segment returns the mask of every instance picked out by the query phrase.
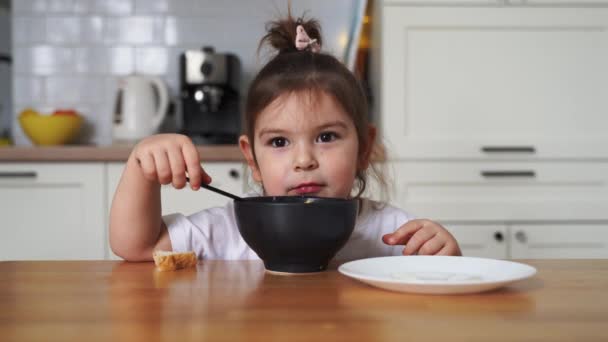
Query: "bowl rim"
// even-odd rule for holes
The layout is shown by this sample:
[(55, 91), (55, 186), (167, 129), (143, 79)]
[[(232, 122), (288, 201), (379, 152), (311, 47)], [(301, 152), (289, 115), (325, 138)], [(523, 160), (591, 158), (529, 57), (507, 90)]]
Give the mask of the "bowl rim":
[[(300, 196), (262, 196), (244, 197), (238, 200), (234, 200), (235, 203), (248, 203), (271, 204), (291, 204), (334, 203), (348, 203), (357, 202), (359, 198), (345, 198), (331, 197), (309, 196), (304, 195)], [(306, 203), (306, 200), (312, 200), (312, 202)]]

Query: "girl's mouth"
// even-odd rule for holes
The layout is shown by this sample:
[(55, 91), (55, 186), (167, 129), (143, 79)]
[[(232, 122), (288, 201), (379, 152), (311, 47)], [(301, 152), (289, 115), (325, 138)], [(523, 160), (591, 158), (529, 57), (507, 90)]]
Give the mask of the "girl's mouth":
[(310, 194), (317, 193), (322, 190), (322, 185), (315, 183), (304, 183), (299, 185), (292, 189), (294, 191), (299, 195), (305, 195)]

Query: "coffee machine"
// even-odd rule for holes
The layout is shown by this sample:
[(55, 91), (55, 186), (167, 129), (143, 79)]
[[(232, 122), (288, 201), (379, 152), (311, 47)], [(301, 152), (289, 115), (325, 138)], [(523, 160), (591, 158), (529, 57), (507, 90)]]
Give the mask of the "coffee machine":
[(241, 69), (239, 58), (232, 54), (216, 53), (213, 47), (204, 47), (200, 50), (188, 50), (180, 55), (180, 81), (182, 124), (182, 133), (190, 136), (196, 144), (236, 144), (241, 127), (241, 104), (239, 92)]

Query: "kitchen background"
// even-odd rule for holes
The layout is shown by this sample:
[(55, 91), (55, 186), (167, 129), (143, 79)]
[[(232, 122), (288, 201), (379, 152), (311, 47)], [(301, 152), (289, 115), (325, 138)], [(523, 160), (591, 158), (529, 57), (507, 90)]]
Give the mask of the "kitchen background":
[[(399, 207), (417, 217), (426, 217), (440, 222), (455, 235), (465, 255), (498, 258), (608, 258), (608, 95), (608, 0), (466, 0), (432, 1), (416, 0), (350, 1), (292, 0), (293, 11), (319, 18), (325, 31), (325, 47), (358, 71), (366, 70), (373, 91), (374, 119), (387, 153), (374, 164), (387, 170), (388, 192), (371, 182), (364, 195)], [(76, 107), (88, 120), (81, 143), (105, 145), (112, 143), (112, 122), (118, 80), (135, 73), (160, 76), (169, 86), (173, 99), (178, 94), (178, 54), (187, 49), (199, 50), (205, 44), (237, 55), (243, 65), (241, 93), (263, 61), (255, 56), (265, 22), (286, 9), (287, 0), (226, 1), (162, 0), (21, 0), (12, 2), (10, 30), (14, 105), (9, 118), (16, 144), (29, 145), (15, 118), (26, 105), (46, 112), (63, 107)], [(113, 258), (107, 242), (108, 211), (132, 145), (51, 147), (47, 148), (0, 147), (0, 212), (4, 229), (0, 228), (0, 259), (86, 259)], [(213, 176), (214, 185), (237, 194), (245, 194), (252, 185), (237, 146), (199, 146), (205, 169)], [(165, 186), (161, 188), (163, 214), (178, 212), (186, 214), (227, 203), (224, 197)], [(8, 2), (0, 0), (0, 8), (6, 9)]]
[[(178, 57), (184, 50), (212, 46), (218, 52), (229, 52), (239, 57), (243, 69), (241, 87), (242, 95), (251, 79), (264, 60), (264, 54), (257, 56), (257, 45), (264, 32), (265, 23), (287, 10), (287, 1), (267, 0), (240, 1), (235, 0), (12, 0), (12, 37), (9, 33), (7, 9), (9, 2), (4, 0), (1, 18), (0, 53), (7, 47), (8, 41), (12, 38), (13, 75), (13, 104), (12, 115), (6, 115), (10, 107), (10, 89), (4, 89), (2, 125), (10, 126), (15, 145), (32, 145), (21, 129), (16, 118), (23, 109), (29, 107), (49, 113), (58, 108), (74, 108), (85, 117), (85, 125), (77, 142), (103, 145), (112, 144), (112, 121), (118, 81), (121, 77), (132, 74), (159, 75), (168, 85), (173, 99), (179, 90)], [(352, 63), (353, 32), (363, 13), (366, 1), (338, 0), (292, 0), (292, 12), (297, 15), (305, 12), (319, 19), (322, 25), (326, 49), (348, 63)], [(6, 88), (6, 71), (2, 71), (2, 86)]]

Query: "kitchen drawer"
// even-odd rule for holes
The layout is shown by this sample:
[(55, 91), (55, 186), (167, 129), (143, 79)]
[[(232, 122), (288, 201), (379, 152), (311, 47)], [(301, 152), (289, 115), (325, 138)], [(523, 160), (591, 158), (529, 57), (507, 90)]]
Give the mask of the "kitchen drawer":
[(386, 3), (385, 8), (388, 10), (396, 6), (420, 6), (422, 3), (426, 6), (460, 6), (483, 5), (504, 6), (504, 2), (501, 0), (383, 0), (384, 3)]
[(509, 227), (511, 246), (511, 257), (515, 259), (568, 258), (608, 258), (608, 221), (601, 223), (590, 224), (588, 223), (571, 223), (565, 224), (561, 223), (551, 224), (514, 224)]
[(0, 215), (2, 222), (0, 229), (0, 260), (104, 259), (106, 250), (104, 165), (100, 163), (1, 163), (0, 168)]
[(604, 162), (414, 162), (393, 162), (392, 166), (396, 177), (394, 191), (391, 195), (394, 203), (416, 216), (446, 221), (515, 221), (598, 220), (608, 219), (608, 163)]
[(584, 222), (542, 222), (531, 224), (512, 223), (486, 224), (479, 222), (442, 222), (443, 226), (451, 232), (458, 242), (464, 256), (485, 257), (502, 259), (506, 258), (517, 259), (545, 259), (608, 258), (608, 221), (594, 223)]

